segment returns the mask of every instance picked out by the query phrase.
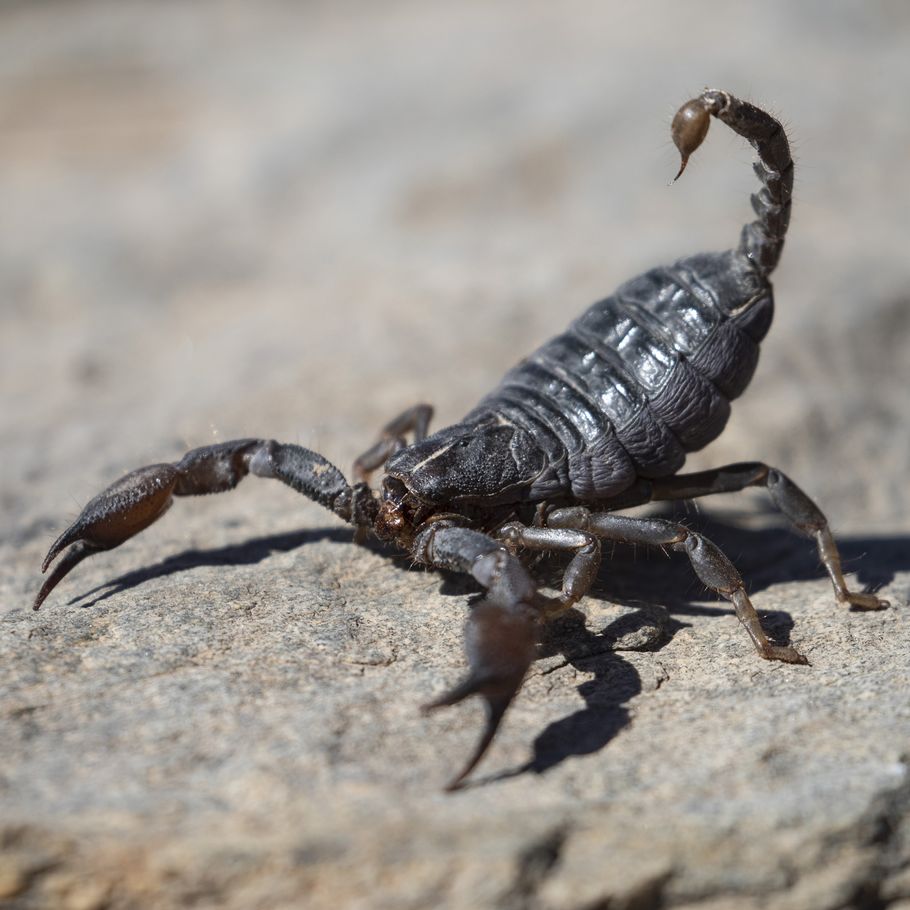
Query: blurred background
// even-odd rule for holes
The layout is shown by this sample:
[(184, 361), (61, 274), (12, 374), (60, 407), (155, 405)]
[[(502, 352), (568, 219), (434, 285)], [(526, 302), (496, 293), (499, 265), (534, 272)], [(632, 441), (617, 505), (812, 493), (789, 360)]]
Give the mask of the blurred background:
[(582, 308), (645, 268), (697, 251), (735, 245), (754, 185), (749, 147), (717, 124), (682, 181), (668, 188), (677, 164), (668, 125), (675, 108), (709, 84), (769, 107), (787, 123), (797, 160), (794, 213), (785, 255), (775, 276), (778, 314), (753, 385), (736, 407), (728, 432), (692, 464), (759, 458), (781, 465), (822, 501), (837, 525), (871, 531), (906, 527), (910, 353), (910, 117), (910, 7), (899, 0), (776, 2), (382, 2), (7, 2), (0, 5), (0, 447), (5, 538), (40, 528), (43, 540), (100, 486), (135, 465), (177, 457), (188, 447), (237, 436), (264, 435), (317, 447), (345, 469), (387, 419), (418, 399), (437, 404), (437, 426), (463, 415), (514, 361), (563, 327)]

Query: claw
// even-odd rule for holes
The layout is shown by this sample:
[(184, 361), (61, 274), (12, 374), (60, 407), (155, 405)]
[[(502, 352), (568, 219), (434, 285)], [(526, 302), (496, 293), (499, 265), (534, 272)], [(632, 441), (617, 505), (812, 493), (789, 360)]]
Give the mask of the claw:
[(87, 557), (97, 552), (114, 548), (158, 519), (170, 506), (172, 494), (178, 475), (174, 467), (165, 463), (143, 468), (126, 475), (90, 501), (73, 524), (63, 532), (51, 546), (42, 565), (42, 572), (46, 572), (52, 562), (69, 546), (73, 545), (43, 584), (33, 603), (33, 610), (38, 610), (50, 592), (72, 569)]
[[(99, 552), (101, 548), (92, 545), (84, 541), (78, 541), (65, 555), (61, 561), (55, 567), (53, 572), (44, 581), (33, 603), (32, 610), (37, 611), (49, 594), (56, 586), (60, 580), (64, 577), (78, 564), (93, 553)], [(45, 562), (43, 571), (45, 571), (53, 557), (50, 553)]]
[(480, 739), (465, 766), (446, 786), (447, 792), (458, 789), (486, 752), (510, 703), (519, 689), (536, 654), (536, 623), (533, 614), (521, 604), (508, 608), (488, 600), (477, 604), (471, 612), (465, 631), (465, 640), (470, 669), (468, 676), (451, 690), (423, 707), (424, 712), (455, 704), (474, 694), (483, 697), (486, 710), (486, 722)]
[(36, 611), (57, 583), (75, 566), (92, 553), (114, 548), (149, 526), (166, 512), (174, 497), (219, 493), (231, 490), (249, 473), (259, 477), (274, 478), (333, 511), (337, 515), (359, 526), (371, 523), (373, 500), (365, 486), (350, 488), (339, 470), (321, 456), (299, 446), (246, 437), (189, 450), (178, 463), (149, 465), (127, 474), (90, 501), (76, 520), (53, 544), (44, 560), (42, 571), (46, 571), (55, 558), (69, 546), (74, 545), (42, 586), (33, 604)]

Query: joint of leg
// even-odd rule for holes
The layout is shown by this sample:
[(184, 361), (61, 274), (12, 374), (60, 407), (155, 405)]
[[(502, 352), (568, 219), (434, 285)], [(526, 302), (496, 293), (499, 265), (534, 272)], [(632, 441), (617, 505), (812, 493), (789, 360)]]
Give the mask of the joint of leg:
[(379, 511), (379, 503), (373, 492), (365, 482), (359, 482), (354, 484), (351, 490), (349, 517), (342, 515), (357, 527), (368, 528), (373, 525)]
[(516, 546), (520, 544), (522, 539), (523, 526), (516, 522), (510, 522), (502, 527), (496, 535), (501, 541), (507, 545)]
[(255, 476), (268, 479), (275, 478), (275, 473), (273, 461), (273, 453), (277, 443), (273, 440), (269, 440), (251, 452), (245, 454), (246, 461), (249, 472)]
[(761, 462), (758, 462), (751, 466), (754, 471), (754, 475), (748, 485), (753, 486), (767, 484), (770, 475), (772, 470), (769, 466)]
[(685, 528), (679, 530), (679, 531), (673, 539), (667, 542), (674, 550), (684, 550), (688, 549), (693, 538)]
[(495, 585), (501, 575), (505, 565), (508, 554), (505, 549), (498, 549), (476, 557), (474, 561), (471, 575), (482, 585), (487, 588)]
[(535, 603), (537, 595), (536, 585), (520, 561), (504, 549), (500, 548), (475, 558), (471, 572), (473, 576), (487, 591), (490, 599), (511, 607), (521, 604), (530, 605)]
[(686, 549), (693, 567), (700, 580), (708, 587), (728, 597), (739, 590), (744, 590), (742, 579), (735, 567), (719, 548), (701, 535), (691, 534), (686, 543)]
[(549, 620), (555, 618), (571, 608), (578, 599), (565, 596), (551, 597), (538, 593), (534, 597), (534, 605), (544, 619)]
[(805, 521), (794, 521), (795, 528), (809, 536), (813, 536), (826, 527), (828, 522), (822, 517), (821, 520)]
[(584, 507), (567, 507), (555, 509), (548, 514), (546, 523), (548, 527), (556, 529), (574, 529), (586, 531), (590, 529), (590, 511)]
[(586, 555), (593, 555), (600, 552), (601, 547), (599, 539), (592, 535), (588, 537), (587, 541), (583, 546), (579, 547), (577, 552)]
[(417, 562), (426, 565), (436, 565), (435, 538), (438, 531), (448, 528), (455, 528), (455, 523), (445, 520), (440, 520), (425, 525), (418, 531), (412, 544), (411, 555)]
[(180, 496), (225, 492), (234, 488), (246, 476), (257, 453), (268, 447), (268, 443), (258, 439), (240, 439), (189, 450), (175, 466), (178, 475), (173, 494)]
[(775, 469), (769, 469), (766, 484), (773, 501), (781, 511), (797, 529), (811, 535), (827, 526), (827, 521), (821, 511), (801, 489), (782, 473)]

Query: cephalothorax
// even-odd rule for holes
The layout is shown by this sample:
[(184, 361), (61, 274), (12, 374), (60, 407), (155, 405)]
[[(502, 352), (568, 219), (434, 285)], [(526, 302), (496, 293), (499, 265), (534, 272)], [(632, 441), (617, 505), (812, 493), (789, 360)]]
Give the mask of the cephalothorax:
[[(876, 595), (849, 591), (826, 519), (816, 505), (780, 471), (761, 463), (741, 463), (699, 473), (679, 474), (687, 453), (701, 448), (722, 432), (732, 401), (749, 384), (774, 308), (769, 276), (779, 259), (790, 216), (793, 164), (784, 130), (770, 114), (723, 91), (708, 90), (679, 109), (671, 128), (683, 164), (704, 139), (712, 115), (749, 141), (759, 156), (754, 169), (763, 187), (751, 200), (758, 219), (744, 227), (737, 248), (723, 253), (694, 255), (635, 278), (582, 314), (568, 329), (521, 362), (462, 422), (428, 436), (431, 407), (417, 404), (385, 427), (378, 442), (355, 462), (353, 485), (322, 456), (296, 445), (258, 439), (236, 440), (189, 451), (178, 463), (153, 465), (131, 472), (90, 501), (76, 521), (52, 545), (41, 570), (64, 554), (37, 594), (34, 610), (73, 567), (90, 554), (115, 547), (159, 518), (174, 497), (228, 491), (247, 475), (276, 478), (332, 511), (359, 530), (400, 546), (422, 564), (468, 573), (487, 590), (469, 614), (465, 635), (470, 669), (464, 681), (426, 707), (448, 706), (476, 693), (484, 699), (488, 720), (477, 748), (449, 788), (456, 788), (482, 757), (535, 656), (539, 624), (584, 597), (599, 569), (602, 539), (668, 547), (685, 552), (701, 582), (730, 601), (762, 658), (798, 664), (807, 662), (793, 647), (773, 644), (766, 637), (737, 570), (716, 546), (696, 531), (666, 519), (621, 516), (616, 510), (651, 501), (687, 499), (762, 485), (793, 526), (814, 539), (839, 601), (867, 610), (888, 606)], [(524, 550), (571, 553), (559, 596), (543, 596), (517, 554)], [(379, 492), (368, 486), (369, 474), (385, 468)]]

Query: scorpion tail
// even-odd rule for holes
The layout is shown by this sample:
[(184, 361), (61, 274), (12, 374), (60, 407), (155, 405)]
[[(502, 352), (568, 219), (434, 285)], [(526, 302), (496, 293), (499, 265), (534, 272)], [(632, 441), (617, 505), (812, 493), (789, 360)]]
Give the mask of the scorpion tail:
[(753, 167), (762, 185), (760, 191), (751, 197), (752, 207), (759, 218), (743, 227), (738, 250), (753, 262), (762, 275), (767, 276), (774, 270), (780, 257), (790, 217), (794, 166), (786, 134), (780, 122), (765, 111), (724, 91), (709, 89), (683, 105), (674, 117), (671, 128), (672, 137), (681, 155), (681, 166), (674, 180), (682, 174), (690, 156), (704, 140), (713, 115), (751, 143), (760, 158)]

